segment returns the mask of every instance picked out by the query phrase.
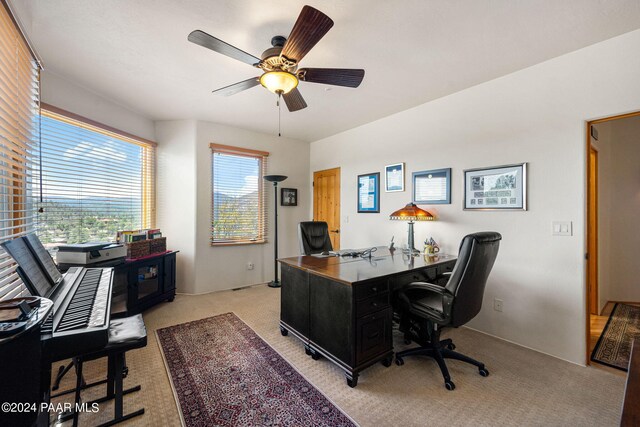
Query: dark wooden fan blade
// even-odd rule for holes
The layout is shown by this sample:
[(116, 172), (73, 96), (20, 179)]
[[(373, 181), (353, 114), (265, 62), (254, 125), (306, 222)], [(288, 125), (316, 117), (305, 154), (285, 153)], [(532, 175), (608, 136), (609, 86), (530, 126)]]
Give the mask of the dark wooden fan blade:
[(260, 62), (260, 59), (241, 50), (200, 30), (195, 30), (189, 34), (188, 39), (191, 42), (212, 50), (232, 58), (246, 63), (250, 65), (254, 65)]
[(260, 83), (259, 77), (253, 77), (255, 78), (248, 79), (213, 91), (212, 93), (217, 94), (215, 95), (229, 96), (250, 88), (254, 87)]
[(298, 70), (297, 75), (301, 81), (325, 84), (349, 87), (355, 88), (359, 86), (363, 79), (365, 72), (363, 69), (348, 69), (326, 68), (304, 68)]
[(281, 55), (291, 60), (300, 61), (331, 28), (334, 23), (327, 15), (310, 6), (304, 6), (282, 50)]
[(306, 102), (297, 88), (296, 88), (288, 93), (283, 95), (286, 104), (289, 111), (292, 112), (300, 110), (306, 108), (307, 106)]

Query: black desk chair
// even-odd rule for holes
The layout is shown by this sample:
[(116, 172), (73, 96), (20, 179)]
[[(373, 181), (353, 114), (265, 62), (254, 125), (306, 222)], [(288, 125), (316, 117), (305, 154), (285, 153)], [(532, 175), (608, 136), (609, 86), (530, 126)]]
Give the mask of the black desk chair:
[(321, 221), (308, 221), (299, 223), (298, 230), (298, 236), (301, 254), (305, 255), (309, 255), (333, 250), (328, 229), (328, 223)]
[(445, 327), (458, 327), (464, 325), (476, 316), (481, 309), (486, 282), (497, 256), (501, 235), (496, 232), (480, 232), (465, 236), (461, 243), (457, 262), (445, 287), (423, 282), (410, 283), (398, 291), (398, 300), (400, 315), (400, 330), (405, 333), (405, 342), (415, 341), (422, 346), (396, 353), (396, 365), (404, 364), (403, 357), (413, 355), (422, 355), (434, 358), (439, 366), (445, 381), (445, 387), (449, 390), (454, 390), (456, 385), (452, 382), (444, 358), (455, 359), (477, 366), (481, 376), (487, 377), (489, 373), (484, 364), (464, 355), (454, 351), (455, 347), (451, 339), (440, 340), (441, 330)]
[[(123, 381), (128, 373), (125, 360), (125, 353), (130, 350), (145, 347), (147, 343), (146, 328), (141, 314), (138, 315), (117, 319), (111, 319), (109, 327), (109, 336), (108, 343), (104, 349), (75, 358), (77, 381), (75, 390), (75, 405), (80, 404), (80, 391), (94, 386), (107, 383), (107, 391), (104, 397), (88, 402), (87, 406), (91, 408), (93, 403), (100, 403), (114, 399), (114, 418), (110, 421), (100, 425), (100, 427), (110, 426), (143, 414), (145, 408), (123, 415), (123, 396), (141, 389), (140, 384), (127, 390), (123, 389)], [(107, 379), (90, 384), (85, 385), (82, 377), (83, 363), (104, 357), (108, 357)], [(61, 422), (73, 417), (73, 427), (78, 426), (78, 413), (74, 411), (59, 418)], [(68, 393), (64, 392), (59, 395)]]

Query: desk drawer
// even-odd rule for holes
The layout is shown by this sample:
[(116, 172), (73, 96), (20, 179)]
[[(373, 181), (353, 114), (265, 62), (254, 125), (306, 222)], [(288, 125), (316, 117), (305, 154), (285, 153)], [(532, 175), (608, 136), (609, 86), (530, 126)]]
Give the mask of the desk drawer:
[(388, 291), (387, 293), (379, 294), (373, 296), (357, 302), (356, 305), (356, 317), (358, 318), (380, 310), (389, 307), (389, 296)]
[(362, 363), (387, 351), (392, 350), (391, 327), (391, 308), (386, 309), (361, 318), (356, 321), (357, 340), (356, 364)]
[(359, 284), (355, 286), (355, 294), (357, 301), (388, 292), (389, 285), (386, 279), (384, 280), (379, 280), (363, 284)]

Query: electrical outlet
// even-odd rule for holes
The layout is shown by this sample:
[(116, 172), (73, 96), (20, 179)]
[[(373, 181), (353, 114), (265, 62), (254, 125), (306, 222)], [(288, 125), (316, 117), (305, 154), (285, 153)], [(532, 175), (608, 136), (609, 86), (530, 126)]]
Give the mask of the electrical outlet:
[(253, 262), (248, 262), (247, 265), (247, 270), (253, 270), (255, 266)]
[(500, 312), (504, 311), (503, 310), (503, 300), (496, 298), (494, 300), (494, 310)]

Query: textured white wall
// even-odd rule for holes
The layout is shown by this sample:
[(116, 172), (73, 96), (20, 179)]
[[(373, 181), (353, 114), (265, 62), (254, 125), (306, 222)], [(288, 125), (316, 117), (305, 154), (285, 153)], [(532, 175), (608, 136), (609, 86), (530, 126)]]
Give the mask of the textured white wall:
[[(382, 171), (386, 164), (405, 161), (408, 179), (413, 171), (452, 167), (452, 204), (426, 207), (437, 214), (438, 222), (416, 224), (416, 239), (421, 240), (430, 235), (440, 242), (443, 252), (455, 253), (464, 234), (481, 230), (496, 230), (504, 235), (500, 253), (486, 289), (483, 310), (468, 326), (579, 364), (585, 363), (586, 294), (585, 289), (585, 212), (586, 196), (585, 120), (632, 111), (640, 109), (640, 30), (606, 41), (311, 144), (311, 171), (338, 166), (342, 167), (342, 247), (358, 247), (386, 243), (392, 235), (405, 237), (407, 224), (388, 220), (389, 213), (410, 201), (411, 183), (403, 193), (381, 193), (381, 214), (356, 214), (356, 174)], [(515, 163), (529, 162), (528, 212), (471, 212), (462, 210), (463, 169)], [(552, 237), (552, 221), (573, 221), (573, 237)], [(504, 312), (497, 312), (492, 309), (494, 297), (504, 300)]]
[(166, 121), (156, 123), (156, 134), (159, 142), (158, 146), (157, 197), (157, 225), (162, 231), (167, 240), (168, 249), (181, 251), (177, 256), (176, 284), (178, 292), (191, 293), (196, 293), (195, 280), (195, 266), (196, 252), (195, 245), (196, 227), (195, 223), (196, 211), (196, 171), (195, 146), (197, 122), (192, 120)]
[(153, 121), (110, 100), (86, 88), (77, 85), (45, 69), (41, 76), (41, 101), (93, 120), (140, 137), (155, 141), (155, 133)]

